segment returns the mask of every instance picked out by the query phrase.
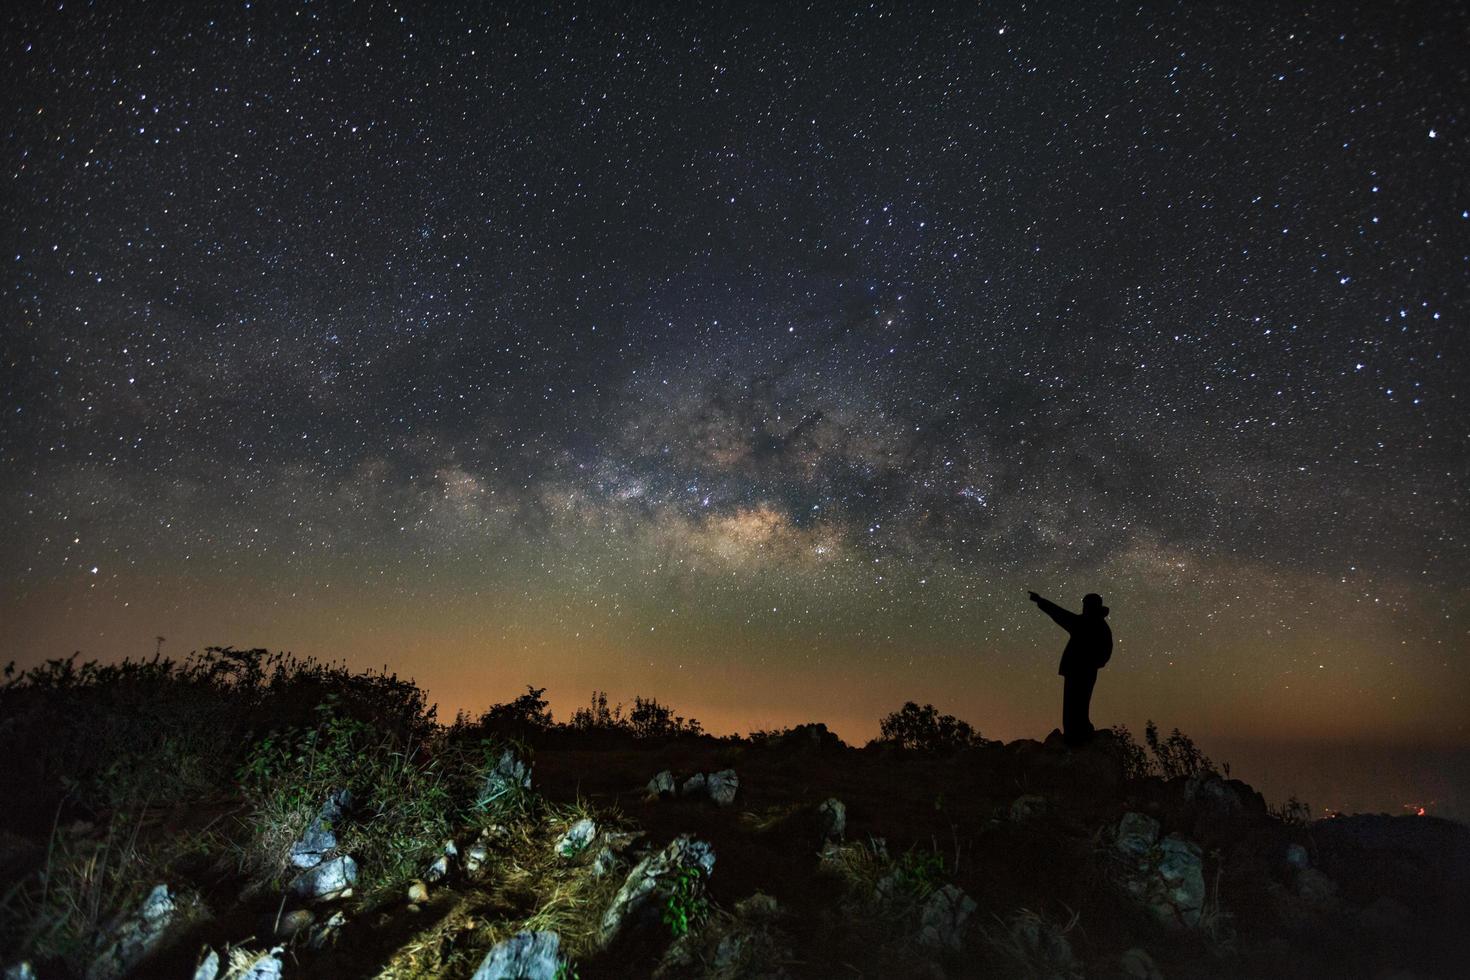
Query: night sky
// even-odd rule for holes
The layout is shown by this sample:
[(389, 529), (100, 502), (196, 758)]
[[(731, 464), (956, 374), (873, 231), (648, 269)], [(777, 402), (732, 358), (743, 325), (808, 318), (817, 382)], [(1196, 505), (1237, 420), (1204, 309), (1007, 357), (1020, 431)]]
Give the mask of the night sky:
[(1061, 632), (1025, 599), (1031, 588), (1075, 610), (1087, 590), (1104, 594), (1118, 647), (1093, 699), (1094, 722), (1179, 726), (1201, 741), (1461, 746), (1470, 735), (1470, 525), (1466, 515), (1470, 284), (1470, 16), (1460, 4), (957, 4), (919, 12), (903, 4), (560, 5), (257, 3), (8, 3), (3, 17), (3, 319), (0, 323), (0, 661), (152, 654), (221, 645), (278, 648), (416, 676), (450, 717), (544, 684), (561, 718), (601, 687), (616, 700), (652, 694), (721, 732), (821, 720), (859, 743), (903, 700), (931, 701), (995, 738), (1040, 737), (1059, 722)]

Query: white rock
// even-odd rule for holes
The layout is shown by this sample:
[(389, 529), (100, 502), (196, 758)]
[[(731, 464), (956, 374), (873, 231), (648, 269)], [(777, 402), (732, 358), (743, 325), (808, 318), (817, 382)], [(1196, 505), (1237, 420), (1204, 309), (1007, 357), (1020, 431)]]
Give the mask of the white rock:
[(324, 923), (319, 923), (313, 926), (307, 944), (310, 949), (321, 950), (335, 943), (341, 929), (347, 922), (344, 913), (339, 910), (333, 913)]
[(350, 855), (341, 855), (306, 871), (295, 880), (291, 888), (292, 894), (314, 901), (324, 901), (341, 897), (356, 883), (358, 871), (356, 861)]
[(648, 783), (648, 793), (650, 797), (664, 797), (673, 796), (676, 792), (676, 784), (671, 771), (666, 769), (659, 772)]
[(671, 893), (680, 871), (685, 868), (696, 867), (706, 876), (712, 872), (716, 860), (713, 847), (686, 834), (675, 838), (661, 851), (644, 858), (631, 870), (603, 916), (599, 937), (604, 946), (612, 942), (630, 922), (655, 918), (658, 902)]
[(1153, 848), (1159, 836), (1160, 830), (1159, 822), (1148, 815), (1135, 811), (1127, 811), (1120, 819), (1116, 834), (1115, 846), (1119, 850), (1137, 857), (1145, 855)]
[(842, 801), (834, 797), (826, 800), (818, 806), (818, 814), (823, 842), (830, 841), (839, 841), (845, 838), (846, 816), (846, 807)]
[(290, 860), (295, 867), (306, 869), (320, 864), (328, 853), (337, 847), (338, 841), (334, 831), (341, 820), (345, 811), (351, 804), (351, 792), (345, 788), (332, 793), (323, 804), (302, 838), (292, 845)]
[(238, 974), (238, 980), (282, 980), (283, 962), (281, 958), (284, 948), (277, 946), (251, 964), (244, 973)]
[(706, 791), (711, 800), (720, 806), (728, 806), (732, 804), (738, 791), (739, 783), (738, 775), (734, 769), (727, 769), (709, 774), (706, 778)]
[(166, 884), (158, 884), (145, 899), (137, 911), (124, 919), (110, 930), (111, 937), (86, 972), (86, 980), (117, 980), (130, 972), (141, 961), (157, 949), (175, 916), (176, 904)]
[(494, 767), (487, 775), (476, 800), (476, 806), (485, 809), (531, 788), (532, 764), (519, 757), (513, 749), (505, 748)]
[(977, 907), (977, 903), (954, 884), (946, 884), (929, 895), (921, 909), (918, 939), (921, 945), (934, 949), (960, 949), (963, 942), (963, 931), (965, 923)]
[(557, 980), (566, 963), (559, 950), (559, 935), (554, 932), (538, 932), (522, 931), (492, 948), (473, 975), (472, 980)]
[(597, 824), (590, 818), (582, 818), (575, 822), (561, 837), (555, 845), (555, 850), (558, 855), (564, 858), (572, 858), (583, 852), (591, 843), (597, 832)]

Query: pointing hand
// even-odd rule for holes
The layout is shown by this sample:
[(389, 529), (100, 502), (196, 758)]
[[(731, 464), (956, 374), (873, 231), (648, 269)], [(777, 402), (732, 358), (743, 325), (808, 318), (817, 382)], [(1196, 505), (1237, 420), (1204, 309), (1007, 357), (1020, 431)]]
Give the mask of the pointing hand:
[(1039, 602), (1041, 597), (1035, 592), (1033, 591), (1028, 593), (1029, 599), (1034, 602)]

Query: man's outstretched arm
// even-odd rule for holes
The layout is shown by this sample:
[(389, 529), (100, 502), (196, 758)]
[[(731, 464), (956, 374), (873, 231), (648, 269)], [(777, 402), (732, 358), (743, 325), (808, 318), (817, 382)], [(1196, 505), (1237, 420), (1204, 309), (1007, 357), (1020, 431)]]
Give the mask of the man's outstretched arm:
[(1030, 592), (1029, 597), (1041, 610), (1049, 615), (1057, 624), (1070, 631), (1076, 620), (1080, 618), (1078, 614), (1071, 612), (1040, 596), (1034, 592)]

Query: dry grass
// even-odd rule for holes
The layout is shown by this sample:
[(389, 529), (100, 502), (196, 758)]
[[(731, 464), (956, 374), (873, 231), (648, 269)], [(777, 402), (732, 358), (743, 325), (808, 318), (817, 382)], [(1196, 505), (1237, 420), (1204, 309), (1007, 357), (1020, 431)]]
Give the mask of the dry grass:
[(1065, 925), (1058, 925), (1030, 909), (1020, 908), (1007, 919), (995, 918), (995, 925), (980, 930), (986, 946), (1002, 971), (999, 975), (1025, 980), (1080, 980), (1082, 973), (1080, 965), (1073, 957), (1067, 937), (1078, 925), (1079, 915), (1074, 913)]
[(435, 923), (403, 944), (379, 975), (382, 980), (422, 980), (468, 976), (491, 947), (524, 929), (558, 932), (564, 954), (574, 961), (596, 954), (601, 916), (625, 878), (617, 873), (594, 877), (588, 868), (598, 843), (570, 859), (556, 854), (555, 843), (572, 824), (587, 816), (597, 821), (600, 832), (619, 829), (626, 823), (615, 809), (596, 815), (584, 802), (567, 805), (543, 804), (537, 811), (513, 823), (496, 825), (491, 857), (483, 871), (457, 892), (446, 890), (430, 900), (453, 903)]

